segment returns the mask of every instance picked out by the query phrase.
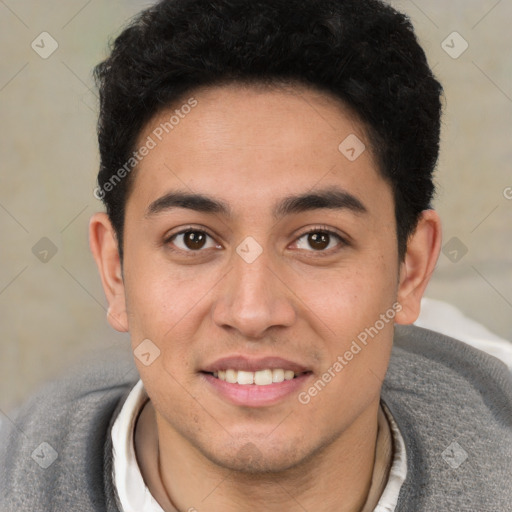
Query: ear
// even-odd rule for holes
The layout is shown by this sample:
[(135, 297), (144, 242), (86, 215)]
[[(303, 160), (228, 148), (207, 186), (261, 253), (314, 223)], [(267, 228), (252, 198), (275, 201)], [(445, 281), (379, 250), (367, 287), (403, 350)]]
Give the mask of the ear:
[(402, 310), (396, 313), (395, 321), (399, 324), (411, 324), (418, 318), (420, 311), (421, 299), (437, 263), (441, 247), (441, 224), (438, 214), (433, 210), (424, 210), (414, 232), (409, 238), (405, 258), (400, 267), (400, 275), (397, 300), (402, 305)]
[(107, 316), (108, 321), (113, 328), (121, 332), (128, 332), (128, 320), (126, 310), (126, 303), (125, 290), (118, 248), (117, 237), (109, 219), (107, 213), (96, 213), (91, 217), (89, 225), (89, 244), (100, 274), (104, 291), (109, 305)]

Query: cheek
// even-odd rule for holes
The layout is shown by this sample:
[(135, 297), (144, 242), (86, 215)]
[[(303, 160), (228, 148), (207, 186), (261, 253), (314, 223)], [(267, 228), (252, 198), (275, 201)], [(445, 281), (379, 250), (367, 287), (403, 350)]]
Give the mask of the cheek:
[(193, 266), (183, 269), (172, 266), (158, 258), (147, 258), (139, 262), (134, 258), (126, 268), (125, 277), (126, 301), (131, 333), (159, 339), (165, 339), (171, 329), (179, 330), (181, 326), (194, 311), (206, 291), (213, 287), (215, 283), (215, 276), (213, 272), (205, 272), (199, 273)]
[(199, 338), (198, 333), (210, 306), (208, 292), (214, 285), (216, 281), (210, 272), (200, 276), (196, 274), (195, 278), (188, 275), (186, 279), (180, 278), (179, 272), (169, 272), (169, 268), (159, 268), (155, 266), (147, 265), (138, 272), (133, 272), (127, 282), (126, 290), (132, 349), (136, 357), (141, 350), (136, 348), (143, 342), (151, 341), (149, 345), (158, 357), (149, 367), (145, 365), (143, 360), (135, 360), (142, 379), (155, 384), (155, 394), (160, 389), (165, 389), (167, 393), (182, 393), (183, 389), (178, 383), (184, 386), (191, 384), (196, 371), (193, 356), (198, 350), (196, 343)]
[(327, 335), (335, 335), (344, 337), (357, 335), (358, 331), (373, 324), (381, 313), (385, 313), (387, 309), (391, 307), (395, 300), (397, 288), (397, 265), (393, 265), (389, 258), (377, 257), (370, 258), (364, 255), (358, 255), (351, 261), (335, 269), (323, 272), (319, 272), (306, 276), (296, 277), (292, 286), (305, 305), (322, 320), (325, 325)]
[(380, 378), (384, 377), (392, 344), (394, 320), (397, 310), (394, 306), (396, 299), (398, 266), (392, 258), (394, 252), (390, 251), (391, 255), (376, 250), (354, 260), (351, 264), (316, 281), (316, 286), (312, 287), (310, 281), (308, 287), (303, 288), (304, 301), (315, 314), (310, 316), (316, 323), (324, 340), (327, 358), (324, 362), (326, 370), (332, 366), (340, 356), (344, 359), (343, 368), (331, 389), (339, 387), (350, 391), (350, 395), (357, 396), (361, 390), (367, 389), (370, 394), (373, 387), (365, 385), (365, 378), (374, 380), (374, 390), (378, 388)]
[(137, 364), (140, 376), (144, 384), (145, 389), (159, 415), (164, 415), (166, 422), (179, 430), (196, 430), (198, 419), (201, 415), (201, 407), (198, 401), (193, 398), (197, 395), (193, 392), (195, 388), (190, 385), (185, 376), (180, 373), (180, 365), (169, 366), (169, 351), (165, 352), (148, 367)]

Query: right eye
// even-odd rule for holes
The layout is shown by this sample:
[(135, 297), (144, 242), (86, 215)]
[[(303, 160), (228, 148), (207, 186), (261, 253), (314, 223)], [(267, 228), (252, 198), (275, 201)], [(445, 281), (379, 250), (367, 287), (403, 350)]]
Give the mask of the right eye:
[[(206, 249), (214, 247), (221, 248), (213, 239), (209, 234), (202, 230), (189, 228), (173, 234), (166, 239), (165, 243), (171, 246), (171, 250), (177, 250), (172, 247), (172, 244), (181, 251), (190, 253), (193, 252), (201, 252), (201, 249)], [(208, 239), (212, 240), (208, 246)]]

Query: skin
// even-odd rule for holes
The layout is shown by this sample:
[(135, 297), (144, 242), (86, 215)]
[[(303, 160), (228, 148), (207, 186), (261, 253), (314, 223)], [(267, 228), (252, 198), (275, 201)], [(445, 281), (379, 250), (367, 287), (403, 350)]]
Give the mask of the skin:
[[(337, 148), (350, 133), (365, 141), (365, 129), (339, 101), (325, 93), (302, 87), (267, 89), (227, 85), (193, 91), (198, 104), (138, 165), (126, 207), (123, 267), (120, 262), (114, 231), (105, 213), (94, 214), (90, 223), (90, 242), (109, 304), (109, 320), (115, 329), (130, 332), (133, 349), (148, 338), (160, 349), (160, 356), (147, 366), (134, 358), (150, 400), (137, 424), (136, 449), (145, 480), (165, 510), (203, 510), (213, 511), (286, 510), (358, 511), (364, 505), (370, 484), (374, 460), (380, 392), (392, 348), (393, 322), (389, 322), (308, 405), (300, 404), (295, 393), (275, 405), (257, 408), (234, 405), (218, 395), (199, 370), (207, 364), (227, 355), (278, 356), (302, 363), (313, 373), (300, 391), (306, 390), (346, 351), (360, 332), (371, 326), (397, 301), (402, 305), (394, 320), (399, 323), (413, 323), (419, 314), (420, 300), (438, 258), (441, 240), (439, 218), (433, 210), (423, 212), (403, 262), (399, 263), (393, 197), (389, 183), (380, 175), (369, 147), (352, 163)], [(272, 216), (273, 206), (285, 197), (338, 187), (358, 199), (367, 211), (319, 208), (290, 214), (277, 219)], [(210, 195), (228, 204), (232, 216), (175, 207), (147, 216), (148, 206), (169, 191), (178, 190)], [(192, 226), (209, 234), (202, 249), (189, 249), (182, 234), (169, 241), (169, 237)], [(236, 247), (249, 235), (263, 248), (259, 257), (250, 264), (238, 255)], [(311, 228), (338, 232), (346, 243), (332, 234), (325, 249), (309, 243), (307, 232)], [(140, 133), (140, 144), (172, 111), (161, 111)], [(159, 466), (165, 490), (159, 483)]]

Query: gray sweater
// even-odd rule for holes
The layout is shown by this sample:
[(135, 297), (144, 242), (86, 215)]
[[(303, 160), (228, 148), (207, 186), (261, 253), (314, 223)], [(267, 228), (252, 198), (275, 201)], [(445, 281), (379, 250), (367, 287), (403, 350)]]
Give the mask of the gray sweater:
[[(512, 376), (502, 362), (487, 354), (458, 341), (430, 331), (410, 326), (397, 326), (389, 369), (384, 382), (381, 397), (393, 415), (403, 435), (407, 453), (408, 474), (400, 493), (397, 512), (495, 512), (512, 511)], [(112, 477), (112, 449), (110, 429), (138, 375), (129, 355), (76, 369), (72, 374), (48, 384), (19, 410), (14, 423), (3, 421), (0, 450), (0, 512), (18, 512), (74, 511), (81, 512), (119, 512)]]

